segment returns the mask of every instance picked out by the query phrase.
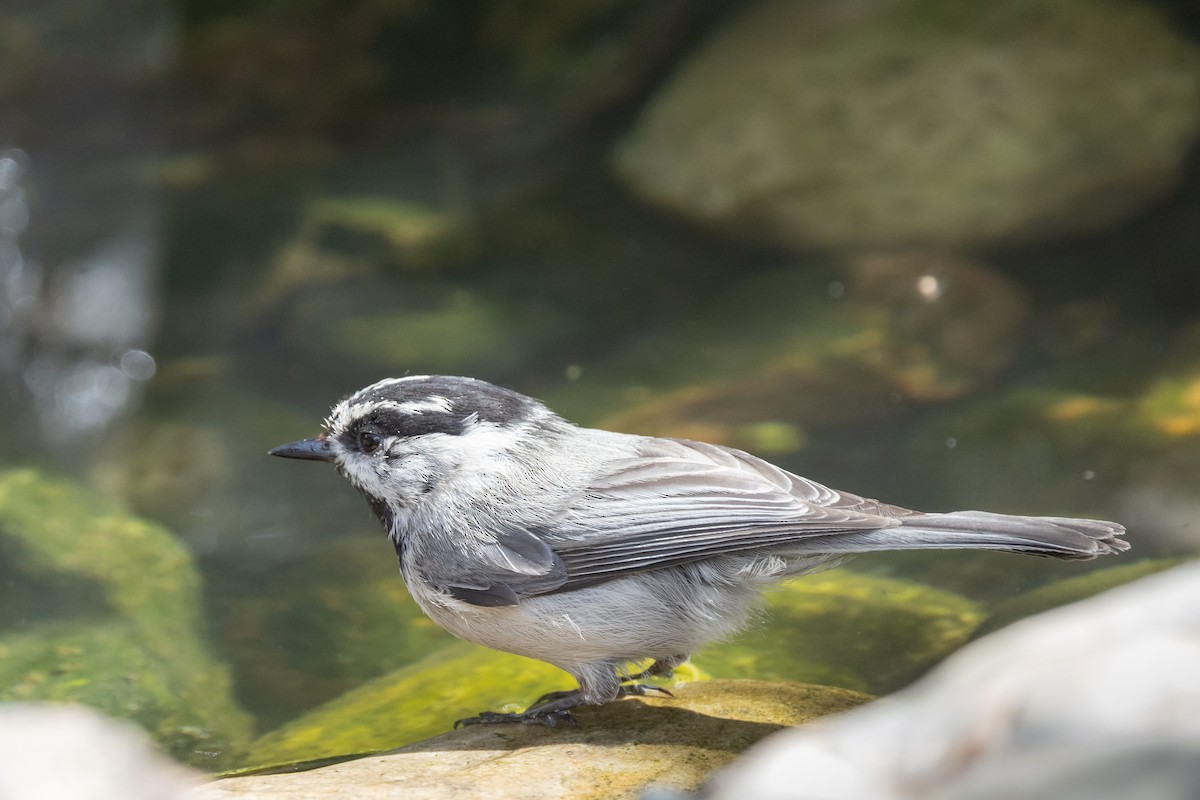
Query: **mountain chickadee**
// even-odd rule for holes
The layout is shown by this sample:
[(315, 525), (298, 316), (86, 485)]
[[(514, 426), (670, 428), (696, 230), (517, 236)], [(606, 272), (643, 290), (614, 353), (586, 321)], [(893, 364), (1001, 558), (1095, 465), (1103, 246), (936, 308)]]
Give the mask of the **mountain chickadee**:
[[(731, 635), (748, 621), (764, 585), (824, 567), (846, 554), (891, 549), (962, 548), (1003, 550), (1067, 559), (1084, 559), (1128, 549), (1121, 524), (1083, 519), (1015, 516), (975, 511), (925, 514), (828, 488), (738, 450), (686, 440), (649, 437), (576, 427), (530, 396), (466, 377), (413, 376), (382, 380), (335, 405), (320, 436), (272, 448), (270, 455), (331, 462), (364, 496), (388, 532), (412, 597), (429, 617), (458, 638), (551, 663), (574, 676), (580, 688), (544, 696), (522, 714), (486, 712), (455, 724), (516, 721), (551, 724), (572, 719), (568, 709), (658, 689), (635, 683), (648, 675), (667, 674), (701, 644)], [(628, 664), (651, 663), (637, 674), (620, 673)]]

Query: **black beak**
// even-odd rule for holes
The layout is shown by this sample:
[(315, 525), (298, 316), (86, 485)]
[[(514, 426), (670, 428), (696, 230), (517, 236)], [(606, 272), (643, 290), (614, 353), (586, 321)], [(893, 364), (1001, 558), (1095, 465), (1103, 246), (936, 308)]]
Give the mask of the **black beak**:
[(335, 457), (331, 445), (324, 434), (315, 438), (302, 440), (277, 446), (268, 451), (268, 455), (288, 458), (332, 462)]

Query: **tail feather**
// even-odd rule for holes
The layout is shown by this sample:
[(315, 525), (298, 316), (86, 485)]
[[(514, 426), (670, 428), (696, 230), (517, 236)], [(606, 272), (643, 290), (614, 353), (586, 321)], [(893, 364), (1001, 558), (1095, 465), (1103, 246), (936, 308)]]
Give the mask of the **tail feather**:
[(1084, 560), (1129, 549), (1129, 543), (1119, 537), (1125, 533), (1124, 526), (1110, 521), (1056, 517), (1019, 516), (977, 511), (961, 511), (948, 513), (915, 514), (899, 518), (901, 525), (865, 531), (851, 531), (817, 537), (805, 542), (808, 549), (832, 553), (848, 553), (890, 549), (982, 549), (1008, 551), (1071, 560)]

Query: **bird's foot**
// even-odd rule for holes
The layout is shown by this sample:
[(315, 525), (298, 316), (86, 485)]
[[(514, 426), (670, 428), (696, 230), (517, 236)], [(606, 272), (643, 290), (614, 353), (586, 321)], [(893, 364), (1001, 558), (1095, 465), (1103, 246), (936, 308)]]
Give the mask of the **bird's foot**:
[(544, 710), (538, 710), (534, 708), (522, 713), (505, 713), (485, 711), (476, 716), (457, 720), (454, 724), (455, 729), (471, 725), (480, 725), (504, 723), (539, 724), (548, 727), (557, 727), (561, 722), (577, 727), (578, 723), (568, 709), (564, 708)]
[(686, 661), (687, 655), (680, 655), (669, 658), (656, 660), (647, 668), (637, 673), (629, 675), (617, 675), (617, 679), (621, 684), (618, 688), (618, 697), (631, 696), (646, 696), (653, 692), (669, 697), (675, 697), (670, 691), (662, 687), (649, 684), (639, 684), (635, 682), (648, 677), (670, 677), (675, 667)]
[(454, 724), (455, 729), (468, 725), (504, 723), (539, 724), (548, 727), (557, 727), (561, 722), (576, 726), (577, 722), (569, 710), (582, 703), (581, 690), (575, 690), (551, 692), (544, 695), (525, 711), (520, 713), (505, 713), (485, 711), (476, 716), (457, 720)]
[[(476, 716), (457, 720), (454, 724), (455, 729), (471, 725), (506, 723), (533, 724), (555, 727), (564, 723), (574, 726), (579, 725), (569, 710), (583, 703), (581, 689), (548, 692), (538, 698), (526, 711), (519, 713), (506, 713), (485, 711)], [(667, 674), (684, 659), (680, 658), (656, 662), (643, 672), (628, 676), (616, 676), (621, 683), (616, 689), (616, 697), (657, 695), (674, 697), (669, 690), (658, 686), (633, 682), (644, 677)]]

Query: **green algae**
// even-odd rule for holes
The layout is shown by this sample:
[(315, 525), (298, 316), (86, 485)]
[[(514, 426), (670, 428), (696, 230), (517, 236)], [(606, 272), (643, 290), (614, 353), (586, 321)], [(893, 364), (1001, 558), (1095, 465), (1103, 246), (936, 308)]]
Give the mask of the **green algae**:
[(244, 764), (257, 768), (391, 749), (450, 730), (455, 720), (487, 710), (513, 710), (525, 707), (545, 692), (574, 688), (574, 682), (566, 673), (544, 663), (467, 644), (456, 644), (435, 652), (424, 660), (374, 680), (259, 738), (251, 747)]
[[(0, 629), (0, 700), (78, 702), (141, 724), (175, 757), (199, 766), (218, 767), (230, 763), (249, 736), (249, 719), (231, 700), (229, 672), (210, 655), (201, 636), (199, 577), (188, 554), (165, 529), (130, 516), (116, 504), (74, 484), (47, 478), (32, 470), (0, 472), (0, 551), (4, 556), (2, 593), (27, 600), (43, 593), (38, 615), (5, 614)], [(90, 599), (89, 614), (77, 615), (81, 599)], [(61, 591), (68, 602), (56, 606)]]

